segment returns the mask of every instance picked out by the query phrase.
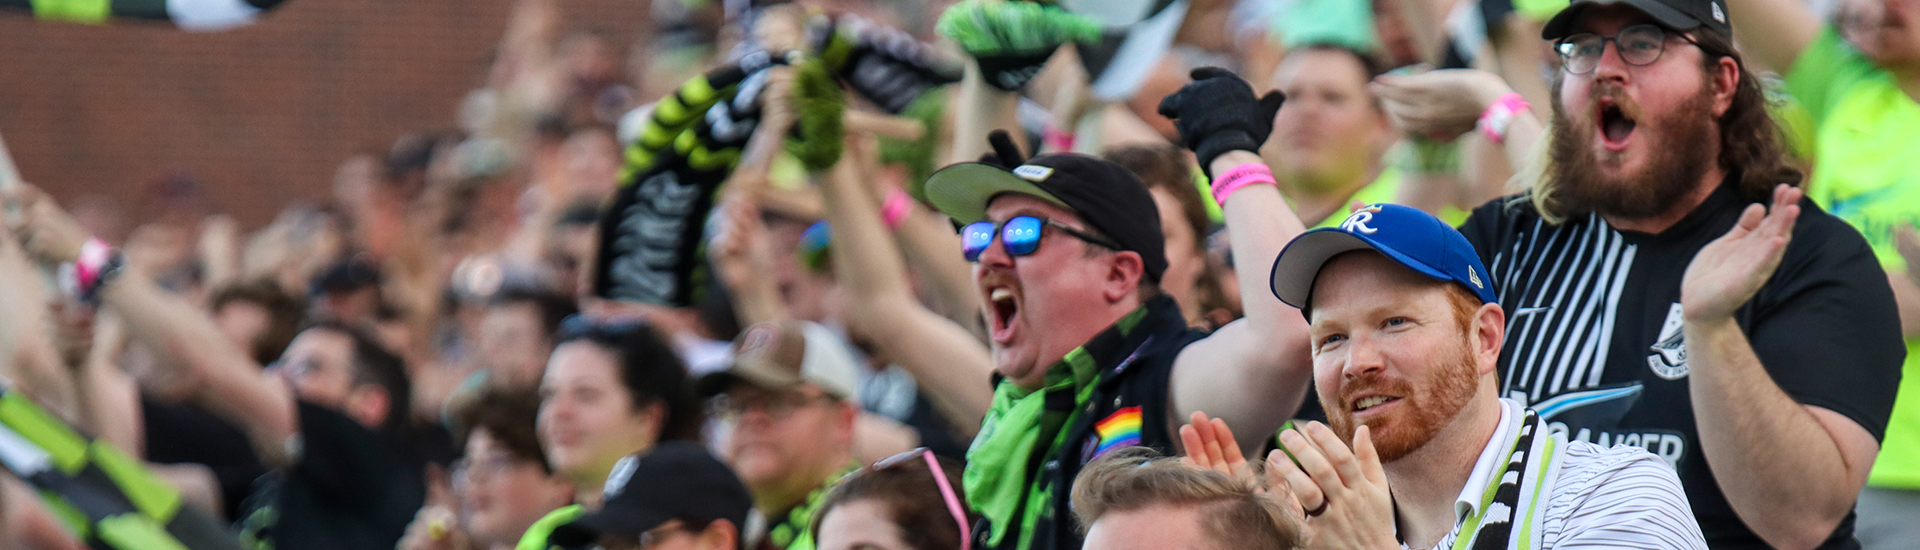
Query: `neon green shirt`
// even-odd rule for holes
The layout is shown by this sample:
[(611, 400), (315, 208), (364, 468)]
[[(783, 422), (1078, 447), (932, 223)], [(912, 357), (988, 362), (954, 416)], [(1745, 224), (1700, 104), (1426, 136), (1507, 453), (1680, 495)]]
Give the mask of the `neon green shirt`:
[[(1365, 204), (1386, 203), (1395, 203), (1403, 179), (1399, 169), (1390, 167), (1383, 170), (1376, 180), (1357, 191), (1347, 202), (1360, 202)], [(1453, 205), (1447, 205), (1434, 215), (1450, 225), (1457, 227), (1466, 220), (1469, 213)], [(1312, 229), (1338, 226), (1350, 214), (1345, 206), (1337, 209), (1325, 219), (1307, 228)]]
[[(1901, 275), (1909, 268), (1897, 251), (1895, 228), (1920, 226), (1920, 153), (1920, 104), (1903, 92), (1890, 73), (1880, 68), (1846, 43), (1831, 29), (1826, 30), (1802, 52), (1785, 80), (1788, 89), (1808, 111), (1814, 124), (1814, 165), (1807, 195), (1816, 203), (1861, 230), (1887, 272)], [(1880, 452), (1869, 479), (1869, 486), (1920, 490), (1920, 339), (1910, 338), (1899, 393)]]

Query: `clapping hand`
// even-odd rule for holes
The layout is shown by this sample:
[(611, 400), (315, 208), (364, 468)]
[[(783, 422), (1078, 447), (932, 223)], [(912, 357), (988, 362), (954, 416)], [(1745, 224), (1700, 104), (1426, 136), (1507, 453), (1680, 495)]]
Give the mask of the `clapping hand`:
[(1305, 428), (1282, 432), (1280, 442), (1293, 459), (1278, 450), (1270, 453), (1266, 464), (1271, 476), (1284, 480), (1280, 485), (1291, 491), (1294, 501), (1289, 507), (1299, 506), (1308, 517), (1306, 537), (1310, 547), (1318, 549), (1399, 549), (1394, 533), (1393, 507), (1383, 468), (1371, 440), (1369, 428), (1363, 425), (1356, 429), (1351, 450), (1324, 424), (1310, 421)]
[(1181, 458), (1184, 463), (1199, 469), (1217, 471), (1233, 477), (1239, 477), (1248, 473), (1249, 465), (1226, 423), (1220, 419), (1209, 419), (1205, 413), (1195, 411), (1190, 419), (1190, 423), (1180, 427), (1179, 432), (1186, 455)]
[(1798, 203), (1804, 192), (1790, 185), (1782, 184), (1775, 187), (1771, 208), (1758, 204), (1749, 205), (1732, 229), (1700, 250), (1688, 265), (1682, 282), (1681, 302), (1685, 321), (1695, 323), (1729, 320), (1737, 309), (1754, 297), (1779, 266), (1800, 211)]

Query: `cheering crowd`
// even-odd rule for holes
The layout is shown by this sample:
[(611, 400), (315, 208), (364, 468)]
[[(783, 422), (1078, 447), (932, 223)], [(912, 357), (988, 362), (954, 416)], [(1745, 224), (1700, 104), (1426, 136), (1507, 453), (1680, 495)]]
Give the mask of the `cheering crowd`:
[(517, 0), (491, 70), (461, 106), (456, 130), (424, 131), (343, 159), (325, 204), (292, 204), (253, 234), (201, 209), (198, 184), (182, 176), (153, 187), (159, 208), (129, 221), (111, 196), (55, 202), (56, 173), (0, 189), (0, 549), (503, 550), (682, 548), (728, 550), (1756, 548), (1893, 549), (1920, 545), (1920, 312), (1920, 106), (1920, 0), (1351, 0), (654, 2), (652, 30), (629, 74), (600, 38), (559, 28), (560, 0)]

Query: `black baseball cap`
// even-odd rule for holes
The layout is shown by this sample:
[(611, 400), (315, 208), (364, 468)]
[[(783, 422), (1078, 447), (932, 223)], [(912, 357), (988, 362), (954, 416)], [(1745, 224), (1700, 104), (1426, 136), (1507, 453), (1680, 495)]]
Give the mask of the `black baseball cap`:
[(700, 526), (719, 519), (729, 520), (738, 529), (744, 529), (752, 501), (747, 489), (731, 470), (698, 444), (682, 441), (662, 442), (645, 454), (626, 457), (619, 462), (609, 476), (604, 490), (605, 502), (602, 509), (582, 516), (555, 529), (549, 537), (549, 542), (565, 547), (585, 546), (605, 535), (637, 536), (676, 519), (690, 525)]
[(1136, 175), (1117, 164), (1090, 156), (1069, 153), (1040, 155), (1010, 169), (997, 164), (982, 162), (954, 164), (931, 174), (924, 187), (928, 202), (961, 225), (986, 220), (987, 207), (994, 198), (1007, 193), (1029, 195), (1072, 211), (1083, 221), (1127, 250), (1140, 254), (1148, 279), (1158, 282), (1168, 265), (1164, 250), (1164, 238), (1157, 206), (1148, 190)]
[(1700, 29), (1717, 34), (1730, 41), (1732, 37), (1731, 24), (1724, 0), (1574, 0), (1571, 4), (1549, 20), (1543, 28), (1542, 38), (1546, 40), (1558, 40), (1572, 34), (1575, 22), (1586, 9), (1598, 5), (1623, 4), (1642, 11), (1667, 28), (1677, 31), (1689, 31)]

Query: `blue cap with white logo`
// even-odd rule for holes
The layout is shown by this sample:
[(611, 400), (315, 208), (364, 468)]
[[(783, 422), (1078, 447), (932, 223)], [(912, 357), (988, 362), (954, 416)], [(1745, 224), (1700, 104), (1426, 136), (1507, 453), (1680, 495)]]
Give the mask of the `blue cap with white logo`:
[(1432, 215), (1418, 209), (1401, 205), (1380, 203), (1366, 206), (1353, 212), (1337, 227), (1320, 228), (1303, 233), (1288, 244), (1275, 261), (1270, 278), (1271, 289), (1282, 302), (1306, 310), (1316, 278), (1324, 263), (1335, 256), (1348, 251), (1372, 249), (1421, 274), (1444, 281), (1458, 282), (1479, 297), (1483, 303), (1496, 301), (1491, 278), (1472, 246), (1460, 232)]

